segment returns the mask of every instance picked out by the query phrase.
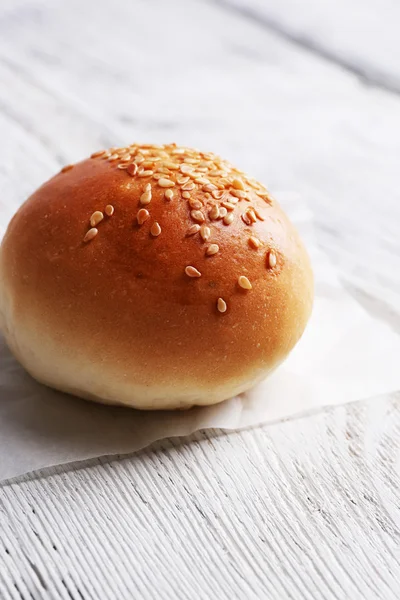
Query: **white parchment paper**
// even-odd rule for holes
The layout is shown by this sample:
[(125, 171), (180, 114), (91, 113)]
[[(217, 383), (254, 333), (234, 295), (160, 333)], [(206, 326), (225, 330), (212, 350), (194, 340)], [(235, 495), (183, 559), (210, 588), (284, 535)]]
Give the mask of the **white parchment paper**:
[(11, 355), (0, 336), (0, 480), (12, 477), (44, 467), (105, 455), (129, 453), (164, 437), (185, 435), (204, 428), (236, 429), (280, 419), (318, 407), (334, 405), (400, 390), (400, 371), (396, 365), (400, 352), (400, 337), (385, 324), (370, 317), (340, 285), (333, 270), (314, 242), (312, 228), (312, 216), (294, 195), (282, 194), (277, 196), (301, 232), (312, 258), (316, 281), (316, 297), (312, 318), (302, 339), (285, 363), (267, 380), (249, 392), (215, 406), (175, 412), (145, 412), (96, 405), (49, 389), (35, 382), (19, 365)]

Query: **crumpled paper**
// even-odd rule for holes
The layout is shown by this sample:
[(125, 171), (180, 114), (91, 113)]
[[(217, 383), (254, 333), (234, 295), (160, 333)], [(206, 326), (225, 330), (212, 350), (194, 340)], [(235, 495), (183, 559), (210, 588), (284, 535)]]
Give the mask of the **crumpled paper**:
[(13, 358), (0, 336), (0, 480), (11, 478), (37, 469), (99, 456), (128, 453), (142, 448), (161, 438), (187, 435), (203, 428), (220, 428), (231, 430), (266, 423), (319, 407), (335, 405), (400, 390), (400, 372), (396, 363), (400, 354), (400, 337), (385, 324), (371, 317), (341, 286), (331, 266), (315, 244), (312, 229), (312, 215), (294, 195), (280, 194), (278, 198), (300, 231), (311, 255), (316, 280), (316, 294), (313, 314), (304, 336), (286, 361), (272, 376), (250, 391), (218, 405), (173, 412), (142, 412), (129, 409), (96, 405), (47, 388), (34, 381)]

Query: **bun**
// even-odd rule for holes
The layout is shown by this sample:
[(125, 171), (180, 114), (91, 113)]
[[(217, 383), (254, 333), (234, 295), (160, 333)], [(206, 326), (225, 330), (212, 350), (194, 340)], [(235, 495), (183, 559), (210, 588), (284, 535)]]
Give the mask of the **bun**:
[(215, 155), (173, 145), (135, 145), (98, 152), (78, 164), (68, 166), (42, 186), (20, 208), (9, 225), (1, 246), (0, 271), (2, 326), (9, 347), (28, 372), (40, 382), (90, 400), (145, 409), (168, 409), (217, 403), (246, 390), (264, 378), (283, 361), (303, 333), (312, 308), (313, 282), (309, 259), (295, 229), (277, 203), (260, 184)]

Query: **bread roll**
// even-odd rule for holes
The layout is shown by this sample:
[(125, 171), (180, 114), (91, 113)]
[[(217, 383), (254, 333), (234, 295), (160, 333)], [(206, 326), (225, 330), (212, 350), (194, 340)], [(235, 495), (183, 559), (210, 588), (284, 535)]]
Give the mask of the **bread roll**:
[(302, 335), (312, 308), (313, 280), (309, 259), (296, 231), (278, 204), (259, 183), (214, 154), (173, 145), (135, 145), (98, 152), (78, 164), (68, 166), (42, 186), (21, 206), (9, 225), (0, 250), (0, 298), (2, 329), (12, 352), (31, 375), (43, 384), (98, 402), (130, 406), (141, 409), (169, 409), (216, 403), (243, 392), (264, 378), (282, 362)]

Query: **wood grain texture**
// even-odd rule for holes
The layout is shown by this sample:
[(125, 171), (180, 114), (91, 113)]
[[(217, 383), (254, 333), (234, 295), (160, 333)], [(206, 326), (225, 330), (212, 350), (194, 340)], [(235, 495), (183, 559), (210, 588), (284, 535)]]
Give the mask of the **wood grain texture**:
[(400, 72), (397, 58), (399, 54), (400, 44), (398, 33), (398, 24), (400, 20), (400, 4), (394, 0), (351, 0), (306, 0), (300, 4), (294, 0), (285, 0), (278, 2), (271, 0), (213, 0), (228, 8), (235, 9), (245, 18), (250, 19), (300, 47), (311, 50), (325, 60), (336, 64), (340, 67), (351, 72), (369, 85), (377, 86), (396, 94), (400, 94)]
[[(330, 3), (326, 11), (310, 1), (304, 5), (302, 19), (295, 19), (290, 2), (248, 3), (254, 14), (250, 18), (227, 3), (189, 1), (159, 2), (3, 0), (0, 10), (0, 208), (9, 217), (28, 194), (63, 163), (75, 161), (97, 148), (131, 140), (172, 140), (218, 151), (266, 182), (273, 191), (297, 191), (315, 211), (318, 240), (333, 261), (347, 287), (368, 309), (400, 331), (400, 190), (398, 183), (400, 100), (395, 92), (397, 74), (382, 49), (373, 55), (355, 26), (347, 36), (333, 34), (346, 17), (356, 18), (361, 3)], [(187, 440), (166, 441), (134, 456), (50, 470), (0, 487), (0, 598), (108, 598), (191, 598), (396, 599), (400, 596), (399, 429), (399, 397), (393, 396), (330, 410), (312, 416), (226, 436), (216, 432), (199, 433)], [(379, 68), (386, 78), (372, 87), (335, 57), (351, 66), (363, 64), (368, 77)], [(386, 0), (386, 16), (377, 13), (390, 38), (398, 8)], [(291, 26), (314, 42), (308, 45), (281, 33)], [(363, 3), (365, 14), (374, 15), (376, 0)], [(265, 19), (279, 23), (275, 29), (264, 25)], [(323, 41), (331, 57), (318, 51)]]
[(397, 401), (383, 398), (300, 419), (227, 436), (200, 432), (188, 440), (163, 441), (151, 450), (118, 461), (94, 460), (91, 466), (72, 470), (59, 468), (2, 488), (0, 511), (2, 569), (0, 573), (1, 590), (12, 592), (15, 583), (23, 596), (30, 592), (34, 597), (87, 598), (270, 598), (274, 599), (353, 598), (397, 598), (400, 592), (399, 573), (398, 450), (392, 443), (399, 433), (400, 417)]

